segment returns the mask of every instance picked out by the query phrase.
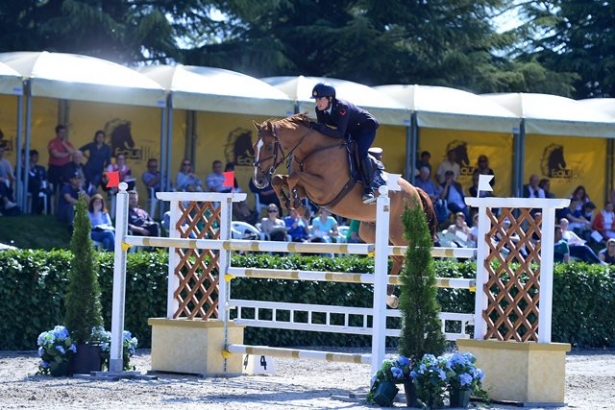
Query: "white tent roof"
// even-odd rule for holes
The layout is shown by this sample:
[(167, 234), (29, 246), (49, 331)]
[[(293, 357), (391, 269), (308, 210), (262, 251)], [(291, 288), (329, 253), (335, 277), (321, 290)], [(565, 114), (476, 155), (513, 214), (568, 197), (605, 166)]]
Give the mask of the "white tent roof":
[(18, 72), (21, 76), (30, 81), (30, 92), (32, 96), (99, 102), (162, 107), (166, 105), (166, 96), (163, 88), (153, 81), (134, 70), (106, 60), (80, 55), (43, 52), (12, 52), (10, 53), (0, 53), (0, 61), (6, 64)]
[(522, 93), (506, 93), (502, 94), (486, 94), (482, 96), (503, 106), (525, 120), (526, 133), (531, 134), (590, 137), (602, 137), (615, 138), (615, 122), (614, 118), (587, 105), (568, 98), (544, 94)]
[(615, 119), (615, 98), (593, 98), (591, 99), (578, 100), (578, 102), (589, 107), (593, 109), (604, 113), (610, 116)]
[(145, 75), (158, 83), (171, 93), (173, 108), (206, 111), (258, 115), (284, 116), (291, 115), (294, 110), (293, 101), (284, 93), (264, 82), (252, 77), (225, 69), (205, 67), (178, 65), (174, 66), (163, 65), (159, 66), (143, 67), (140, 71)]
[(327, 82), (335, 87), (337, 97), (347, 100), (369, 111), (383, 124), (394, 125), (409, 125), (410, 112), (399, 102), (379, 91), (364, 85), (344, 80), (317, 77), (290, 76), (286, 77), (275, 77), (263, 78), (262, 80), (285, 92), (291, 98), (296, 101), (300, 112), (307, 112), (314, 116), (314, 100), (310, 98), (313, 86), (320, 82)]
[(419, 127), (480, 131), (505, 132), (511, 133), (514, 128), (518, 128), (520, 120), (514, 113), (491, 101), (469, 92), (452, 88), (436, 86), (408, 85), (384, 85), (373, 87), (397, 100), (417, 115), (417, 119)]
[(23, 87), (22, 78), (19, 73), (9, 66), (0, 62), (0, 94), (23, 95)]

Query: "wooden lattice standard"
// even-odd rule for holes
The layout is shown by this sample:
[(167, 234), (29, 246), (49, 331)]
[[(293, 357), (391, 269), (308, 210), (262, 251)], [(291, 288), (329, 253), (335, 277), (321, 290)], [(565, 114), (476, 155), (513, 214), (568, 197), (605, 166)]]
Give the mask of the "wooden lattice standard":
[[(184, 249), (176, 248), (179, 260), (175, 268), (175, 274), (179, 279), (179, 285), (174, 293), (174, 297), (179, 303), (178, 309), (173, 313), (173, 318), (185, 317), (191, 319), (209, 319), (218, 317), (218, 285), (219, 277), (212, 272), (218, 272), (220, 251), (197, 249)], [(215, 207), (213, 202), (190, 202), (185, 205), (180, 201), (179, 206), (181, 214), (176, 224), (176, 228), (180, 234), (180, 238), (219, 239), (220, 213), (220, 207)]]
[(532, 217), (531, 209), (516, 209), (514, 217), (513, 208), (502, 208), (499, 217), (495, 216), (490, 208), (486, 208), (490, 226), (485, 239), (488, 246), (488, 253), (484, 261), (488, 279), (483, 290), (487, 296), (487, 308), (483, 313), (483, 317), (487, 324), (485, 339), (524, 341), (538, 341), (539, 294), (541, 234), (542, 219), (540, 213)]

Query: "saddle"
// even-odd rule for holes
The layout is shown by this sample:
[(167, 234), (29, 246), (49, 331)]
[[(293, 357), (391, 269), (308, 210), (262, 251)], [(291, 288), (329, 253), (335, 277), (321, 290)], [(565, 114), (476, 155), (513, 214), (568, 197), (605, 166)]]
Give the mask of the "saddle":
[[(354, 143), (352, 139), (348, 139), (347, 149), (348, 161), (350, 165), (350, 175), (355, 182), (362, 182), (360, 174), (360, 162), (357, 145)], [(386, 173), (384, 173), (385, 166), (382, 162), (378, 160), (370, 154), (367, 155), (372, 163), (372, 187), (376, 193), (379, 187), (387, 183)]]

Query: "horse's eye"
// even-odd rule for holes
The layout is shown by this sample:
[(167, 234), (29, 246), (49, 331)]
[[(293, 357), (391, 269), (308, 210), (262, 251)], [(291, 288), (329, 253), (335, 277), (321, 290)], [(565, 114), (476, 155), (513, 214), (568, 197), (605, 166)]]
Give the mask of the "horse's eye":
[(273, 151), (273, 146), (271, 145), (267, 145), (267, 152), (270, 153)]

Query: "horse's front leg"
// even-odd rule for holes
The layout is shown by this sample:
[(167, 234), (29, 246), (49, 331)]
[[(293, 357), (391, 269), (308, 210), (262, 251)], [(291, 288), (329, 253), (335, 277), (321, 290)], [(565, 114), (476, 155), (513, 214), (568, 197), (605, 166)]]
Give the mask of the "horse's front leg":
[(285, 209), (289, 209), (291, 205), (290, 202), (290, 189), (288, 185), (288, 176), (284, 175), (275, 175), (272, 179), (271, 184), (281, 204)]

